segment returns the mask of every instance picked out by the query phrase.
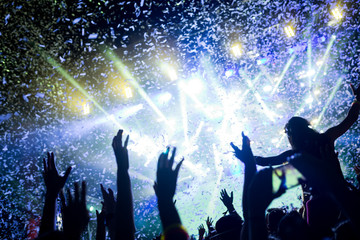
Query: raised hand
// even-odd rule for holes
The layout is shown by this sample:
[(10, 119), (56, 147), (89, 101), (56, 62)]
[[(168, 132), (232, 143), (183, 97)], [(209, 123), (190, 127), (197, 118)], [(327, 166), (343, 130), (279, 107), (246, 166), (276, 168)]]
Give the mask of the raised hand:
[(104, 216), (106, 220), (106, 224), (109, 230), (109, 234), (111, 239), (115, 239), (116, 226), (116, 222), (114, 216), (115, 215), (116, 203), (115, 199), (114, 194), (111, 188), (108, 188), (108, 193), (106, 190), (101, 183), (100, 185), (103, 198), (102, 205), (103, 203), (103, 210)]
[(242, 150), (240, 149), (231, 142), (230, 144), (231, 146), (234, 150), (235, 156), (245, 164), (250, 162), (251, 160), (252, 162), (254, 161), (254, 157), (252, 151), (250, 147), (250, 141), (248, 137), (244, 135), (243, 131), (242, 133)]
[(176, 148), (173, 149), (170, 159), (168, 159), (169, 152), (170, 148), (168, 147), (165, 153), (161, 154), (158, 160), (157, 173), (157, 179), (154, 185), (154, 189), (158, 199), (172, 200), (175, 193), (177, 181), (178, 174), (181, 166), (184, 160), (183, 158), (177, 165), (173, 171), (172, 167), (174, 162), (176, 152)]
[(43, 175), (47, 191), (46, 195), (56, 198), (61, 189), (63, 188), (68, 177), (71, 171), (71, 167), (68, 167), (64, 175), (65, 176), (60, 176), (58, 173), (55, 163), (54, 157), (54, 153), (53, 152), (49, 153), (48, 151), (47, 156), (47, 161), (44, 157), (43, 160), (43, 164), (44, 170)]
[(350, 84), (351, 89), (353, 94), (356, 98), (356, 100), (360, 101), (360, 86), (357, 88), (355, 88), (353, 84)]
[(206, 223), (209, 230), (209, 232), (211, 227), (212, 229), (213, 219), (208, 216), (206, 220)]
[(229, 213), (230, 213), (235, 210), (233, 206), (233, 192), (231, 192), (231, 196), (229, 196), (226, 190), (227, 189), (222, 189), (220, 193), (220, 199), (226, 207), (228, 209)]
[(82, 185), (81, 193), (80, 191), (78, 183), (74, 183), (74, 193), (75, 191), (74, 197), (71, 193), (70, 189), (67, 190), (67, 199), (65, 200), (64, 192), (60, 192), (61, 205), (61, 209), (63, 221), (63, 229), (64, 233), (67, 238), (72, 240), (79, 239), (82, 233), (87, 225), (89, 221), (89, 215), (88, 211), (86, 207), (86, 185), (83, 180)]
[(129, 168), (129, 160), (127, 148), (128, 143), (129, 139), (129, 136), (127, 136), (125, 140), (124, 145), (122, 143), (122, 137), (123, 131), (124, 130), (120, 129), (117, 134), (113, 139), (112, 145), (116, 159), (117, 164), (118, 166), (118, 170), (123, 170), (127, 171)]
[(100, 213), (99, 213), (97, 209), (96, 211), (97, 229), (96, 236), (96, 240), (105, 240), (106, 236), (105, 223), (105, 218), (104, 203), (102, 206), (102, 209)]
[(203, 240), (204, 235), (205, 233), (205, 229), (203, 224), (201, 224), (198, 228), (199, 240)]
[(103, 186), (101, 183), (100, 185), (103, 198), (104, 201), (102, 202), (103, 204), (104, 209), (103, 210), (108, 221), (109, 220), (111, 220), (107, 218), (112, 218), (115, 211), (116, 202), (115, 199), (114, 194), (111, 188), (108, 188), (108, 193), (106, 190)]

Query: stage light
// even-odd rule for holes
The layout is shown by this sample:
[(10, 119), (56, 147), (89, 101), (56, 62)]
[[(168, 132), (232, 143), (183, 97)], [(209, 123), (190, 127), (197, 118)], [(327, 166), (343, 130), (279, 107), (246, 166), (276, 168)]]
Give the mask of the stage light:
[(316, 65), (319, 66), (323, 65), (323, 60), (320, 60), (316, 62)]
[(242, 47), (241, 47), (240, 43), (234, 43), (231, 48), (231, 52), (232, 54), (235, 58), (239, 58), (243, 53)]
[(257, 65), (261, 65), (266, 63), (268, 61), (267, 58), (263, 58), (258, 60), (257, 61)]
[(272, 90), (272, 86), (268, 85), (267, 85), (263, 87), (263, 91), (266, 92), (270, 92)]
[(304, 101), (308, 104), (311, 104), (313, 101), (314, 100), (312, 96), (310, 96)]
[(126, 87), (125, 90), (125, 95), (128, 99), (129, 98), (133, 97), (132, 91), (130, 87)]
[(160, 94), (157, 98), (158, 103), (164, 105), (168, 103), (172, 98), (172, 96), (169, 92), (165, 92), (165, 93)]
[(230, 69), (225, 71), (225, 76), (228, 78), (232, 76), (233, 76), (234, 72), (234, 70)]
[(331, 9), (331, 13), (334, 17), (335, 19), (339, 21), (340, 20), (343, 18), (342, 13), (342, 12), (339, 7), (334, 7), (336, 8)]
[(284, 28), (285, 32), (288, 37), (294, 37), (295, 36), (295, 32), (293, 27), (289, 25)]
[(84, 115), (88, 115), (90, 112), (90, 105), (88, 103), (84, 103), (86, 104), (83, 104), (83, 113)]
[(92, 206), (90, 206), (89, 210), (90, 212), (94, 211), (94, 207)]
[(162, 72), (172, 81), (174, 81), (178, 79), (178, 75), (176, 69), (171, 65), (167, 63), (162, 63), (161, 66)]
[(321, 92), (319, 91), (321, 90), (317, 89), (315, 90), (314, 91), (314, 95), (318, 96)]
[(203, 88), (203, 84), (201, 80), (198, 78), (192, 78), (188, 83), (187, 85), (188, 91), (194, 94), (197, 94), (201, 92)]

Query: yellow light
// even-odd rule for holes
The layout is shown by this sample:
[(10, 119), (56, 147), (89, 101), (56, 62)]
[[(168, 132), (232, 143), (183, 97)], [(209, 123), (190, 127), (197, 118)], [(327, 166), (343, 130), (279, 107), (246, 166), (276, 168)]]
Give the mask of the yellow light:
[(295, 32), (293, 27), (289, 25), (284, 28), (285, 32), (288, 37), (294, 37), (295, 36)]
[(83, 106), (83, 113), (84, 115), (88, 115), (90, 112), (90, 105), (87, 103), (86, 102)]
[(161, 68), (164, 74), (166, 74), (171, 81), (174, 81), (178, 79), (178, 75), (176, 69), (172, 66), (170, 64), (164, 63), (162, 65), (161, 63)]
[(126, 87), (125, 90), (125, 94), (127, 98), (131, 98), (133, 96), (132, 91), (130, 87)]
[(342, 15), (341, 11), (339, 7), (336, 7), (331, 10), (331, 14), (333, 15), (336, 20), (338, 20), (342, 19), (343, 16)]
[(231, 53), (232, 53), (234, 57), (238, 58), (239, 57), (243, 54), (243, 51), (241, 45), (238, 43), (234, 43), (231, 48)]

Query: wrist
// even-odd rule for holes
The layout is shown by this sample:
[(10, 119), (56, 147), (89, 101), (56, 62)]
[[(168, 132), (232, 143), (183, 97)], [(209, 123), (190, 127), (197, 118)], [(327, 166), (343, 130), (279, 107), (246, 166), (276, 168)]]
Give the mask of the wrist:
[(227, 206), (227, 209), (229, 213), (231, 213), (235, 211), (235, 209), (232, 203), (231, 205)]

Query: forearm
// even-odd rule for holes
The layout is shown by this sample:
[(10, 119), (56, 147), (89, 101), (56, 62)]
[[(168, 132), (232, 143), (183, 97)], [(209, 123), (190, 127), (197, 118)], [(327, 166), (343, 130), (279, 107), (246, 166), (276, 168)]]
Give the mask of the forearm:
[(52, 196), (48, 196), (50, 195), (46, 194), (42, 217), (41, 222), (39, 235), (49, 232), (54, 231), (55, 229), (55, 224), (56, 206), (56, 198), (58, 197)]
[(96, 238), (96, 240), (105, 240), (106, 236), (105, 224), (103, 223), (99, 223), (98, 221), (97, 225)]
[(243, 189), (242, 205), (243, 209), (244, 220), (246, 221), (248, 217), (248, 190), (251, 182), (256, 173), (256, 167), (255, 162), (253, 163), (249, 163), (245, 164), (244, 184)]
[(181, 222), (180, 217), (172, 200), (173, 199), (158, 199), (158, 205), (159, 213), (161, 221), (163, 227), (163, 231), (165, 231), (170, 227), (176, 225), (181, 225)]
[(131, 188), (131, 184), (130, 177), (127, 171), (118, 171), (117, 182), (117, 188), (118, 192), (117, 195), (117, 199), (115, 211), (116, 225), (116, 239), (119, 239), (120, 236), (123, 239), (134, 239), (135, 233), (134, 217), (133, 208), (133, 202)]

